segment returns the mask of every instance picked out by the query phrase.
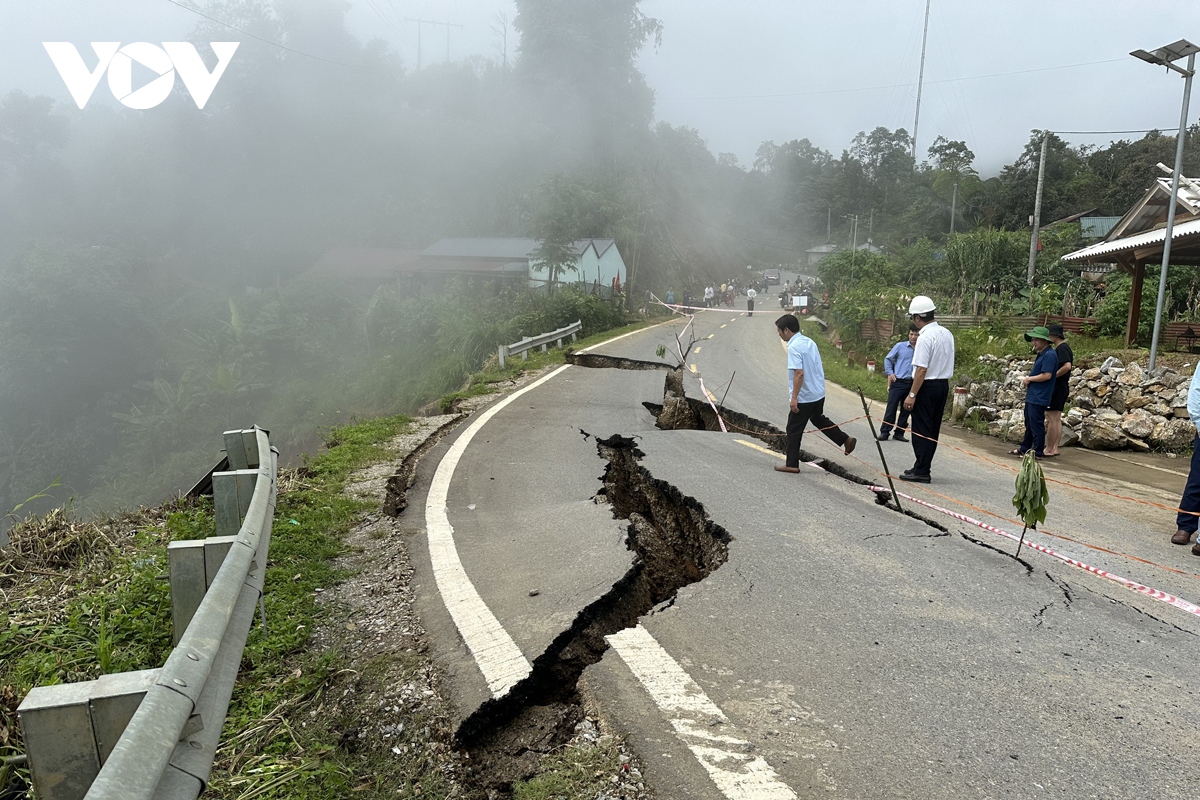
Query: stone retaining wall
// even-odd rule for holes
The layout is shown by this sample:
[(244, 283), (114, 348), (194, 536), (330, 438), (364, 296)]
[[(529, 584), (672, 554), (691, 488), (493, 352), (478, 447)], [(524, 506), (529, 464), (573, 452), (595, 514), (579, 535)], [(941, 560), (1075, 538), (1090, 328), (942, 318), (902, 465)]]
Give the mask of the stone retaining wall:
[[(1076, 445), (1099, 450), (1181, 450), (1191, 444), (1196, 433), (1186, 408), (1190, 378), (1166, 367), (1158, 367), (1150, 373), (1137, 363), (1125, 364), (1111, 356), (1099, 367), (1074, 371), (1071, 377), (1068, 411), (1064, 416), (1063, 446)], [(1014, 356), (1002, 357), (983, 355), (980, 362), (1000, 367), (1005, 375), (1001, 381), (970, 383), (967, 416), (987, 421), (989, 433), (1010, 441), (1019, 441), (1024, 437), (1023, 411), (1025, 391), (1020, 379), (1027, 375), (1033, 363), (1032, 359)]]

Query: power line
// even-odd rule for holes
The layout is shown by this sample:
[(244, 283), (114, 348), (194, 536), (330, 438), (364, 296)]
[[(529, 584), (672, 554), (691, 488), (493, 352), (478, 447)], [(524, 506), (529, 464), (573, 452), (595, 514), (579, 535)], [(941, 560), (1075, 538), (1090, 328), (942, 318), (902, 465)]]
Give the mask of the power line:
[(1101, 135), (1126, 134), (1158, 132), (1178, 131), (1178, 126), (1170, 126), (1163, 128), (1159, 128), (1132, 130), (1089, 131), (1066, 131), (1052, 130), (1049, 132), (1057, 134), (1086, 135), (1092, 134)]
[(254, 39), (282, 50), (319, 61), (355, 69), (365, 69), (360, 65), (350, 64), (310, 54), (264, 38), (208, 15), (196, 9), (175, 0), (167, 0), (165, 1), (210, 21)]
[[(893, 84), (785, 93), (749, 95), (663, 97), (668, 100), (715, 100), (738, 99), (767, 99), (835, 94), (912, 87), (914, 82)], [(938, 84), (1044, 72), (1104, 64), (1122, 62), (1127, 59), (1121, 58), (1054, 66), (1007, 72), (925, 81), (926, 84)]]

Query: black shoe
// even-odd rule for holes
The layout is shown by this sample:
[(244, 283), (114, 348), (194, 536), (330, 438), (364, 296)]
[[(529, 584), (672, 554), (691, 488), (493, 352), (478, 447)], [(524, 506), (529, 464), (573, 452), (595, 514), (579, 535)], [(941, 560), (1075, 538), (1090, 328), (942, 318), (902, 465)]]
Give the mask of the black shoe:
[(926, 484), (931, 483), (931, 479), (930, 475), (922, 475), (909, 472), (905, 472), (899, 476), (900, 480), (908, 482), (922, 483)]
[(893, 437), (894, 441), (908, 443), (910, 440), (901, 435), (896, 435)]
[(888, 434), (880, 434), (877, 438), (880, 442), (886, 441), (890, 438)]

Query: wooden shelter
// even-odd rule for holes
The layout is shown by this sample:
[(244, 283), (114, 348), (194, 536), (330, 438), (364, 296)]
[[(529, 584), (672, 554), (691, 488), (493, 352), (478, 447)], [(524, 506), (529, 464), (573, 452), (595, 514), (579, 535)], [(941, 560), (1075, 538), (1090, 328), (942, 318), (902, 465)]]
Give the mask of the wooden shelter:
[[(1121, 270), (1131, 275), (1133, 282), (1127, 323), (1126, 346), (1132, 345), (1136, 339), (1140, 320), (1140, 302), (1147, 264), (1160, 265), (1165, 243), (1165, 229), (1171, 195), (1171, 177), (1158, 178), (1138, 202), (1125, 214), (1102, 241), (1063, 256), (1062, 261), (1078, 264), (1114, 264)], [(1172, 235), (1170, 259), (1172, 264), (1200, 265), (1200, 182), (1181, 176), (1176, 199), (1176, 217)]]

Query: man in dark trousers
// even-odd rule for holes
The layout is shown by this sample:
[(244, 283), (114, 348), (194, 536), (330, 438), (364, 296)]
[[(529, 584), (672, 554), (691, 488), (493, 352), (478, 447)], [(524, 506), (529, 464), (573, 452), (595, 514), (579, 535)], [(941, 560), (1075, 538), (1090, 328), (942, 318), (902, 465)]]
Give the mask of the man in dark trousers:
[(1031, 343), (1037, 355), (1029, 375), (1021, 379), (1026, 391), (1024, 411), (1025, 434), (1021, 445), (1009, 454), (1022, 456), (1031, 448), (1039, 459), (1045, 456), (1046, 421), (1046, 410), (1050, 406), (1055, 386), (1055, 377), (1058, 367), (1057, 355), (1050, 341), (1050, 334), (1046, 327), (1038, 326), (1025, 334), (1025, 339)]
[(913, 357), (913, 383), (903, 407), (912, 412), (912, 445), (915, 457), (914, 467), (899, 476), (901, 480), (922, 483), (931, 483), (931, 464), (937, 448), (937, 441), (949, 390), (949, 380), (954, 375), (954, 339), (952, 334), (935, 321), (935, 304), (928, 296), (917, 296), (911, 301), (909, 311), (911, 322), (920, 330)]
[(787, 437), (785, 465), (776, 465), (774, 469), (781, 472), (798, 473), (800, 460), (799, 454), (803, 433), (810, 420), (848, 455), (855, 449), (856, 439), (842, 431), (824, 415), (825, 385), (822, 361), (816, 343), (799, 332), (799, 321), (793, 314), (785, 314), (775, 321), (780, 338), (787, 344), (787, 355), (789, 398), (789, 412), (786, 430)]
[(1059, 447), (1062, 433), (1062, 416), (1069, 393), (1069, 381), (1073, 366), (1073, 352), (1069, 344), (1065, 341), (1063, 327), (1059, 324), (1050, 324), (1048, 328), (1051, 343), (1054, 347), (1058, 362), (1054, 390), (1049, 407), (1046, 413), (1046, 434), (1045, 457), (1056, 457), (1060, 455)]
[(912, 384), (912, 359), (918, 338), (919, 330), (916, 325), (910, 325), (907, 339), (896, 344), (884, 359), (884, 366), (888, 381), (889, 389), (886, 408), (878, 439), (886, 442), (895, 425), (896, 430), (893, 438), (897, 441), (908, 442), (903, 434), (909, 423), (909, 412), (901, 407), (911, 388)]
[[(1197, 512), (1200, 512), (1200, 363), (1198, 363), (1192, 379), (1187, 397), (1187, 407), (1190, 418), (1198, 433), (1193, 442), (1193, 452), (1189, 474), (1183, 495), (1180, 501), (1177, 517), (1177, 531), (1172, 537), (1171, 542), (1178, 545), (1187, 545), (1198, 528)], [(1191, 553), (1200, 557), (1200, 540), (1193, 545)]]

